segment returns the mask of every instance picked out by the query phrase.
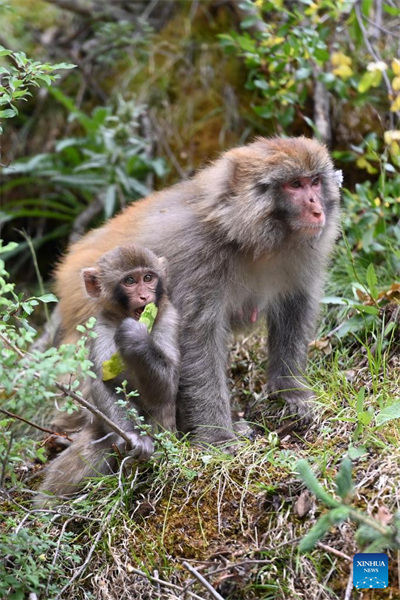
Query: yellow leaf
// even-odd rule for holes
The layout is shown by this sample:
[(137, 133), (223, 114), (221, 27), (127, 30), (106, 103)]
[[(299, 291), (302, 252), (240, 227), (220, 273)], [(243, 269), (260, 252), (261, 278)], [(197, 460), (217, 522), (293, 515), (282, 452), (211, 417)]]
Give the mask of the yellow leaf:
[(395, 112), (400, 111), (400, 94), (394, 101), (391, 106), (390, 109), (391, 112)]
[(394, 91), (400, 91), (400, 76), (395, 76), (392, 82), (392, 86)]
[(116, 377), (126, 369), (125, 365), (119, 352), (115, 352), (109, 360), (103, 362), (102, 366), (103, 372), (103, 381), (108, 381)]
[(347, 56), (341, 52), (334, 52), (331, 57), (331, 62), (333, 66), (341, 66), (343, 65), (351, 67), (352, 61), (351, 57)]
[(393, 141), (390, 145), (390, 151), (393, 157), (398, 157), (400, 154), (400, 147), (398, 142), (397, 141)]
[(266, 47), (270, 47), (275, 46), (281, 44), (285, 41), (285, 38), (276, 36), (270, 36), (270, 37), (262, 42), (262, 46)]
[(394, 58), (391, 64), (392, 68), (393, 71), (396, 76), (399, 76), (400, 74), (400, 60), (396, 58)]
[(312, 2), (309, 6), (304, 12), (305, 15), (310, 16), (314, 15), (318, 10), (318, 5), (314, 2)]
[(343, 79), (347, 79), (351, 77), (353, 75), (353, 71), (352, 70), (348, 65), (343, 64), (336, 67), (338, 68), (333, 69), (333, 74)]
[(372, 87), (377, 87), (380, 85), (382, 78), (382, 71), (378, 70), (373, 71), (367, 71), (362, 77), (358, 85), (358, 90), (361, 94), (365, 92)]
[(377, 173), (377, 169), (372, 166), (364, 157), (361, 157), (357, 159), (356, 164), (360, 169), (366, 169), (369, 174), (373, 174)]

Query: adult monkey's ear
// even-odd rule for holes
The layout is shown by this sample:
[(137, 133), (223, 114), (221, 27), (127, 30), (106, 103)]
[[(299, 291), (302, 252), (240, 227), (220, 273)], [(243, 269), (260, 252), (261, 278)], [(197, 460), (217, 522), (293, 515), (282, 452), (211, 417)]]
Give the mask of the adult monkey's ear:
[(81, 271), (83, 279), (85, 289), (88, 295), (93, 298), (98, 298), (101, 293), (101, 289), (98, 278), (98, 270), (94, 267), (86, 268)]
[(164, 283), (167, 284), (168, 283), (169, 275), (168, 261), (165, 257), (161, 257), (157, 260), (159, 261), (159, 265), (160, 273), (164, 279)]

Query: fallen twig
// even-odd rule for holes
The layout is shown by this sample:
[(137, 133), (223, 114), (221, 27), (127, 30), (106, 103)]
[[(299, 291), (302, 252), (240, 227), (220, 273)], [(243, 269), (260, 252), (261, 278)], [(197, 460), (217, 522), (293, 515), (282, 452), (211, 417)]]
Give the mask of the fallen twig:
[(351, 561), (350, 566), (350, 572), (348, 581), (345, 592), (344, 600), (351, 600), (353, 589), (353, 564)]
[(224, 600), (223, 598), (211, 585), (197, 570), (188, 563), (185, 560), (182, 564), (209, 592), (216, 600)]
[(316, 545), (319, 547), (330, 553), (335, 554), (335, 555), (344, 559), (349, 562), (352, 562), (353, 559), (349, 556), (342, 552), (320, 542)]
[[(142, 571), (131, 566), (129, 566), (128, 572), (136, 574), (148, 579), (151, 583), (155, 583), (168, 588), (173, 589), (179, 592), (183, 592), (184, 588), (175, 584), (173, 584), (167, 581), (162, 580), (157, 577), (148, 574)], [(187, 593), (197, 600), (205, 600), (193, 592), (188, 590), (185, 592)]]

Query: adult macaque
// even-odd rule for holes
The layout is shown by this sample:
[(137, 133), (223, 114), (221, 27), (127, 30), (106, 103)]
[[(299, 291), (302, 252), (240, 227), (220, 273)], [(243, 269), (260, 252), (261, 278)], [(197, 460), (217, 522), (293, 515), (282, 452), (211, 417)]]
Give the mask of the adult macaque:
[[(97, 377), (90, 384), (90, 401), (126, 433), (129, 439), (129, 445), (102, 421), (85, 411), (81, 417), (83, 429), (77, 435), (71, 446), (49, 465), (41, 490), (51, 494), (67, 495), (77, 490), (87, 477), (115, 471), (116, 459), (111, 447), (118, 446), (138, 460), (147, 460), (155, 450), (150, 436), (140, 434), (125, 407), (118, 405), (118, 399), (125, 399), (114, 390), (127, 380), (127, 392), (138, 390), (140, 396), (132, 398), (129, 402), (148, 423), (173, 431), (176, 427), (176, 398), (179, 375), (178, 322), (177, 312), (168, 299), (165, 288), (166, 274), (166, 262), (164, 258), (157, 258), (150, 250), (133, 245), (116, 248), (106, 253), (97, 261), (96, 266), (82, 269), (84, 288), (92, 303), (92, 308), (97, 319), (95, 329), (97, 337), (92, 341), (90, 355)], [(155, 303), (158, 310), (151, 333), (139, 319), (148, 303)], [(105, 381), (105, 363), (118, 351), (123, 365)], [(40, 495), (39, 504), (45, 503), (46, 497)]]
[(231, 327), (251, 324), (264, 314), (268, 327), (268, 390), (285, 400), (290, 411), (304, 418), (310, 410), (309, 400), (313, 395), (303, 382), (308, 343), (313, 336), (326, 263), (338, 233), (340, 193), (338, 179), (326, 148), (315, 140), (300, 138), (258, 139), (249, 145), (230, 150), (191, 179), (137, 202), (99, 229), (92, 231), (73, 246), (57, 270), (57, 285), (65, 339), (71, 341), (76, 337), (75, 327), (93, 315), (93, 306), (85, 297), (77, 282), (78, 274), (85, 265), (94, 263), (101, 254), (118, 245), (133, 241), (168, 259), (170, 273), (170, 296), (180, 315), (181, 370), (177, 400), (177, 430), (191, 433), (198, 441), (216, 443), (234, 438), (226, 376), (227, 342)]

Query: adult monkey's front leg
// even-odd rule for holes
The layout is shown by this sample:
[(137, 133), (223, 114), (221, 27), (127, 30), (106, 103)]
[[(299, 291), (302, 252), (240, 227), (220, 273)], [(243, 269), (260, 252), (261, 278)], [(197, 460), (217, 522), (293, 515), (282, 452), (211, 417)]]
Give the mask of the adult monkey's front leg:
[(177, 402), (177, 424), (178, 430), (192, 435), (195, 441), (202, 443), (218, 444), (235, 439), (231, 417), (230, 398), (226, 375), (227, 361), (227, 332), (222, 323), (208, 322), (206, 326), (194, 323), (193, 326), (185, 327), (181, 342), (181, 374)]
[(308, 420), (312, 418), (312, 404), (308, 401), (314, 399), (314, 394), (306, 385), (304, 377), (306, 367), (309, 341), (313, 338), (316, 318), (318, 311), (318, 304), (311, 292), (299, 291), (286, 296), (278, 298), (269, 308), (267, 312), (268, 338), (267, 387), (269, 394), (278, 395), (284, 399), (291, 414), (297, 415), (303, 420)]

